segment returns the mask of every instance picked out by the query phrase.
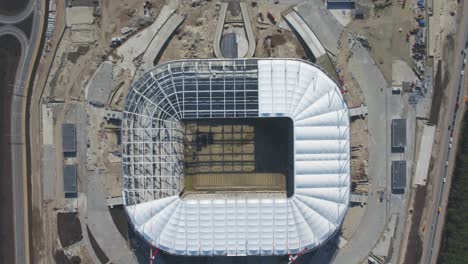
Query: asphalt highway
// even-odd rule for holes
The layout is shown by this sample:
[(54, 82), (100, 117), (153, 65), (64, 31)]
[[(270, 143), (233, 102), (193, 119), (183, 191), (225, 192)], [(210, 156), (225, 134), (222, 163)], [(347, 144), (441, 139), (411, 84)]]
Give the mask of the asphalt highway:
[(20, 22), (27, 18), (33, 11), (36, 4), (36, 0), (29, 0), (27, 5), (19, 14), (12, 16), (0, 15), (0, 23), (7, 24), (15, 24)]
[[(450, 83), (447, 91), (449, 99), (445, 116), (439, 117), (439, 126), (442, 132), (440, 142), (440, 155), (436, 162), (437, 170), (433, 177), (434, 185), (433, 194), (434, 202), (429, 210), (432, 211), (429, 220), (428, 231), (423, 238), (423, 254), (421, 259), (421, 263), (436, 263), (440, 246), (440, 242), (444, 223), (443, 218), (445, 214), (450, 187), (452, 173), (455, 160), (455, 152), (454, 148), (458, 137), (458, 132), (464, 106), (466, 74), (462, 74), (462, 70), (466, 70), (463, 60), (468, 58), (466, 52), (462, 55), (462, 50), (468, 51), (468, 27), (468, 16), (464, 15), (460, 23), (460, 27), (456, 38), (454, 59), (452, 63), (453, 67), (450, 78)], [(463, 14), (468, 14), (468, 4), (464, 3)], [(450, 141), (453, 137), (453, 143)]]
[[(15, 16), (0, 16), (0, 23), (8, 24), (4, 26), (0, 26), (0, 35), (10, 34), (14, 36), (19, 40), (22, 52), (20, 61), (18, 66), (11, 105), (11, 119), (10, 128), (11, 142), (10, 146), (11, 150), (13, 201), (13, 206), (14, 236), (13, 240), (15, 252), (15, 263), (29, 263), (29, 231), (27, 197), (27, 177), (25, 167), (25, 160), (26, 156), (25, 149), (24, 127), (25, 121), (23, 113), (26, 102), (27, 86), (31, 77), (30, 73), (33, 65), (36, 42), (40, 39), (39, 31), (41, 16), (41, 0), (30, 0), (26, 8), (19, 14)], [(30, 39), (28, 40), (24, 33), (13, 24), (23, 20), (33, 12), (33, 20)]]

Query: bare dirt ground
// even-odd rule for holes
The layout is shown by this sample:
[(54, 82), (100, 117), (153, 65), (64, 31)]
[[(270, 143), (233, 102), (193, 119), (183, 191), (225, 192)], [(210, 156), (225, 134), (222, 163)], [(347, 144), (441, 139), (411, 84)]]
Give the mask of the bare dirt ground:
[(180, 28), (168, 43), (160, 58), (159, 63), (163, 63), (171, 60), (189, 58), (213, 58), (213, 38), (215, 34), (217, 21), (219, 16), (220, 4), (214, 1), (210, 2), (205, 2), (203, 5), (193, 8), (190, 1), (181, 1), (177, 13), (187, 16), (185, 21)]
[(411, 218), (412, 225), (409, 231), (409, 234), (407, 247), (412, 250), (407, 250), (404, 260), (404, 263), (418, 263), (421, 257), (422, 253), (422, 243), (421, 238), (419, 235), (419, 231), (421, 222), (422, 214), (426, 196), (426, 186), (422, 187), (417, 187), (414, 193), (415, 197), (414, 198), (413, 210)]
[[(195, 58), (213, 58), (213, 37), (215, 33), (220, 7), (219, 3), (214, 1), (205, 3), (201, 6), (193, 7), (190, 2), (182, 1), (177, 12), (188, 17), (178, 31), (167, 44), (165, 49), (160, 57), (159, 63), (161, 63), (176, 59)], [(258, 24), (255, 15), (251, 19), (253, 28), (257, 43), (256, 48), (255, 57), (278, 57), (307, 58), (303, 47), (295, 35), (291, 31), (266, 23)], [(271, 53), (269, 54), (265, 44), (267, 38), (271, 38)], [(278, 16), (280, 12), (288, 7), (283, 5), (277, 10)], [(231, 24), (224, 27), (240, 27), (242, 24)]]
[[(276, 28), (274, 27), (270, 27), (265, 29), (258, 29), (258, 41), (255, 56), (260, 58), (265, 57), (288, 58), (299, 58), (306, 59), (307, 57), (304, 48), (295, 35), (295, 34), (290, 31)], [(271, 54), (269, 55), (266, 48), (266, 42), (267, 37), (271, 39), (271, 45), (272, 47)]]
[(76, 213), (57, 213), (57, 222), (58, 232), (60, 240), (62, 247), (67, 247), (79, 241), (83, 238), (82, 234), (81, 225)]
[[(111, 52), (109, 42), (111, 37), (121, 35), (120, 30), (122, 26), (131, 26), (135, 24), (136, 17), (130, 15), (134, 9), (141, 9), (141, 0), (121, 1), (103, 1), (104, 5), (100, 9), (100, 13), (96, 11), (97, 16), (94, 24), (68, 28), (64, 32), (63, 37), (60, 38), (65, 22), (64, 15), (65, 9), (63, 0), (57, 2), (57, 15), (56, 28), (51, 44), (50, 53), (44, 53), (36, 75), (33, 99), (31, 106), (31, 131), (36, 134), (40, 129), (39, 117), (40, 97), (65, 101), (65, 107), (56, 109), (54, 126), (58, 128), (66, 119), (65, 111), (70, 108), (66, 104), (84, 100), (84, 88), (88, 79), (103, 59)], [(32, 184), (40, 187), (33, 190), (32, 194), (34, 256), (36, 263), (54, 263), (54, 252), (60, 249), (56, 242), (58, 237), (56, 213), (57, 207), (63, 206), (63, 195), (60, 184), (61, 180), (57, 181), (56, 192), (57, 196), (55, 200), (42, 203), (42, 181), (38, 174), (32, 176)], [(70, 252), (79, 254), (83, 264), (92, 262), (83, 243), (77, 241), (64, 251), (70, 257)], [(41, 153), (41, 147), (40, 137), (32, 140), (32, 153)], [(40, 171), (42, 158), (38, 156), (32, 161), (32, 171)], [(56, 159), (56, 165), (62, 164), (62, 158), (60, 152)], [(155, 13), (162, 3), (160, 2), (153, 4)], [(60, 135), (60, 130), (56, 128), (55, 135)]]
[(406, 40), (406, 35), (412, 27), (414, 19), (411, 11), (412, 5), (408, 0), (404, 9), (395, 3), (382, 8), (371, 9), (370, 6), (366, 7), (369, 1), (364, 2), (364, 9), (367, 13), (367, 18), (364, 20), (353, 20), (347, 27), (345, 31), (357, 36), (362, 36), (368, 40), (370, 45), (370, 51), (371, 55), (382, 72), (388, 83), (391, 83), (392, 77), (392, 60), (399, 59), (404, 61), (413, 66), (410, 56), (410, 49), (409, 44)]

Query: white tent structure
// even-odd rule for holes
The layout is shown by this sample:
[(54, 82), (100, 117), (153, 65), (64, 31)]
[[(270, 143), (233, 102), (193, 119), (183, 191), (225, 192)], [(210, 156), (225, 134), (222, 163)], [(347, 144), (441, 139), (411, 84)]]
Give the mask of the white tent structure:
[[(231, 60), (197, 60), (175, 61), (158, 66), (134, 82), (128, 95), (123, 113), (122, 138), (124, 188), (123, 193), (126, 211), (134, 228), (151, 244), (172, 254), (183, 255), (277, 255), (294, 254), (304, 250), (311, 250), (323, 244), (339, 229), (348, 207), (350, 192), (350, 135), (348, 109), (336, 83), (319, 67), (304, 61), (292, 59), (235, 59)], [(186, 118), (243, 118), (247, 117), (288, 117), (293, 120), (294, 132), (294, 194), (288, 197), (284, 194), (238, 192), (226, 194), (220, 193), (213, 194), (179, 195), (184, 185), (183, 144), (183, 125), (180, 120)]]

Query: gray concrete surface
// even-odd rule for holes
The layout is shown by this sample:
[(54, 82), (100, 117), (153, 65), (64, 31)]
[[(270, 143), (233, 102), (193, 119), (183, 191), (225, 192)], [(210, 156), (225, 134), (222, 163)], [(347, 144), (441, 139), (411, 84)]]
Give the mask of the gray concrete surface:
[(349, 109), (349, 113), (350, 117), (365, 116), (368, 114), (368, 110), (366, 105), (361, 105), (361, 106), (350, 108)]
[(393, 214), (390, 219), (384, 232), (383, 233), (381, 238), (374, 249), (373, 248), (372, 252), (374, 255), (386, 258), (388, 256), (392, 241), (393, 237), (394, 237), (397, 220), (397, 215)]
[[(387, 128), (390, 132), (391, 126), (391, 120), (395, 118), (402, 118), (406, 119), (407, 128), (406, 129), (406, 142), (407, 142), (404, 153), (391, 153), (389, 150), (387, 157), (387, 173), (389, 181), (389, 186), (386, 188), (390, 189), (391, 169), (391, 162), (397, 160), (406, 160), (406, 186), (404, 194), (391, 194), (389, 206), (387, 214), (398, 216), (394, 233), (390, 246), (390, 251), (386, 261), (397, 262), (400, 251), (400, 246), (403, 233), (405, 220), (407, 216), (408, 210), (407, 211), (410, 195), (410, 191), (412, 179), (412, 173), (414, 166), (414, 159), (416, 136), (416, 109), (408, 104), (409, 94), (399, 95), (393, 95), (390, 89), (387, 89), (387, 112), (388, 110)], [(388, 142), (388, 149), (390, 150), (390, 142)]]
[(43, 186), (43, 198), (45, 201), (55, 199), (55, 187), (56, 175), (55, 171), (56, 167), (55, 156), (55, 147), (52, 145), (43, 145), (42, 150), (42, 164)]
[(217, 26), (214, 38), (214, 42), (213, 46), (214, 50), (214, 55), (218, 58), (223, 58), (223, 56), (221, 50), (221, 37), (223, 33), (225, 19), (228, 6), (228, 3), (224, 2), (222, 4), (221, 2), (221, 7), (219, 13), (218, 21), (217, 22)]
[(135, 256), (114, 224), (107, 206), (104, 184), (104, 176), (97, 171), (90, 171), (88, 176), (87, 187), (87, 222), (89, 228), (99, 245), (105, 253), (112, 263), (120, 263), (124, 264), (133, 263), (137, 263)]
[(436, 126), (432, 125), (425, 124), (423, 130), (419, 153), (416, 167), (415, 176), (413, 179), (413, 185), (419, 185), (423, 186), (426, 185), (427, 176), (429, 172), (429, 168), (430, 160), (434, 143), (435, 132), (436, 130)]
[(246, 33), (248, 44), (248, 51), (246, 55), (246, 58), (250, 58), (254, 56), (255, 51), (256, 47), (255, 37), (253, 32), (253, 28), (251, 23), (250, 18), (248, 11), (247, 4), (244, 2), (240, 2), (240, 8), (244, 24), (244, 26)]
[[(69, 108), (66, 114), (65, 119), (65, 123), (71, 123), (75, 124), (76, 130), (76, 155), (77, 171), (78, 187), (78, 191), (85, 193), (86, 191), (86, 184), (87, 176), (87, 159), (86, 155), (87, 143), (87, 116), (85, 110), (85, 104), (81, 102), (77, 102), (69, 104)], [(59, 175), (57, 175), (61, 180), (63, 176), (60, 169), (59, 171)]]
[(85, 96), (88, 103), (104, 105), (107, 103), (110, 94), (113, 87), (113, 64), (108, 61), (104, 61), (98, 68), (95, 72), (92, 77), (89, 81), (87, 86), (85, 90)]
[(318, 38), (327, 51), (332, 54), (329, 55), (335, 56), (338, 52), (338, 41), (343, 28), (333, 15), (327, 10), (326, 6), (326, 2), (321, 0), (310, 0), (293, 8), (302, 18)]
[(285, 15), (284, 17), (291, 27), (297, 32), (309, 49), (316, 59), (327, 54), (324, 48), (317, 37), (314, 33), (304, 21), (297, 13), (296, 11), (292, 11)]
[(178, 14), (172, 14), (169, 18), (162, 26), (156, 34), (148, 46), (146, 51), (143, 56), (139, 70), (139, 73), (143, 74), (145, 72), (153, 68), (154, 68), (154, 60), (158, 57), (164, 46), (176, 29), (182, 24), (186, 17)]
[(166, 5), (164, 5), (161, 9), (155, 22), (135, 35), (134, 35), (126, 41), (116, 50), (116, 54), (121, 58), (120, 65), (124, 70), (129, 70), (132, 77), (135, 74), (136, 68), (133, 61), (145, 52), (153, 39), (159, 31), (164, 24), (175, 11), (176, 10)]
[(337, 252), (333, 263), (358, 263), (365, 259), (376, 243), (386, 224), (388, 215), (387, 214), (388, 201), (386, 199), (381, 203), (378, 196), (377, 191), (384, 190), (389, 193), (387, 178), (387, 156), (382, 153), (388, 153), (387, 148), (387, 144), (390, 136), (386, 127), (382, 125), (382, 120), (387, 120), (387, 115), (386, 110), (381, 107), (386, 105), (386, 91), (388, 86), (382, 74), (366, 49), (357, 42), (352, 49), (353, 55), (350, 59), (348, 66), (349, 70), (361, 88), (365, 97), (367, 106), (369, 112), (368, 117), (369, 145), (368, 149), (369, 155), (369, 166), (368, 171), (370, 184), (369, 187), (368, 208), (361, 222), (347, 245), (341, 250)]

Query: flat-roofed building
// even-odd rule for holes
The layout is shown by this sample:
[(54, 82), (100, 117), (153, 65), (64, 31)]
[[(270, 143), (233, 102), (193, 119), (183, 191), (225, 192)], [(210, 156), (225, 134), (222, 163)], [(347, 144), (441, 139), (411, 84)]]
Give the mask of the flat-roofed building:
[(392, 121), (391, 130), (392, 134), (391, 136), (392, 152), (395, 153), (402, 153), (405, 151), (406, 143), (406, 119), (393, 119)]
[(77, 168), (76, 164), (71, 164), (73, 165), (64, 165), (63, 168), (63, 190), (66, 198), (69, 198), (76, 197), (77, 193)]
[(354, 9), (355, 7), (355, 0), (328, 0), (327, 3), (327, 9)]
[(68, 123), (64, 123), (63, 125), (62, 123), (62, 149), (64, 153), (68, 153), (72, 154), (76, 153), (76, 129), (75, 124)]
[(400, 194), (404, 193), (406, 185), (406, 161), (404, 160), (398, 160), (396, 161), (392, 161), (392, 193), (396, 194)]

